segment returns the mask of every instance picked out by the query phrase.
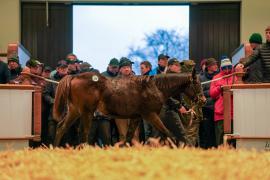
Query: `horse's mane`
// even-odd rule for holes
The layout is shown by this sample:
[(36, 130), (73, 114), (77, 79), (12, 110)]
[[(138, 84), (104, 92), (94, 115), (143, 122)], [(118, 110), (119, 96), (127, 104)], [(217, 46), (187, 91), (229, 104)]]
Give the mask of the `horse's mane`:
[(152, 79), (156, 85), (159, 89), (171, 89), (171, 88), (176, 86), (188, 84), (191, 80), (192, 79), (192, 75), (189, 73), (181, 73), (175, 74), (177, 73), (172, 73), (170, 74), (160, 74), (153, 77)]

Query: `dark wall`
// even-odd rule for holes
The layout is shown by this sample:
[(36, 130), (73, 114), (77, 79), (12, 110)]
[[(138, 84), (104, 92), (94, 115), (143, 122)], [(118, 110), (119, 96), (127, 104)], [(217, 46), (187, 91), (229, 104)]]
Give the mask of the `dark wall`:
[(63, 4), (49, 4), (49, 27), (46, 26), (46, 7), (45, 3), (37, 3), (35, 4), (31, 3), (22, 3), (21, 6), (21, 31), (22, 43), (26, 48), (32, 55), (34, 57), (39, 59), (43, 62), (53, 67), (56, 65), (58, 60), (65, 57), (68, 53), (72, 52), (72, 6)]
[[(207, 4), (204, 3), (200, 4), (192, 4), (190, 7), (190, 59), (196, 60), (197, 68), (201, 59), (211, 57), (218, 59), (223, 55), (229, 55), (239, 46), (240, 38), (240, 3), (215, 3)], [(72, 51), (72, 35), (72, 5), (68, 4), (49, 3), (49, 27), (46, 26), (46, 8), (45, 3), (22, 3), (22, 18), (21, 31), (22, 43), (30, 52), (35, 57), (41, 59), (41, 61), (51, 66), (55, 66), (57, 61)]]
[(196, 60), (198, 69), (200, 60), (204, 58), (213, 57), (219, 60), (222, 55), (230, 55), (240, 44), (240, 3), (220, 4), (199, 4), (190, 6), (190, 59)]

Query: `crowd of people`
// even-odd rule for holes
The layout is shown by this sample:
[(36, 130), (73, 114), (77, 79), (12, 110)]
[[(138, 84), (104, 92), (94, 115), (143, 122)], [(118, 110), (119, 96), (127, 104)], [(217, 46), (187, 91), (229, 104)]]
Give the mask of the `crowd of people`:
[[(270, 26), (265, 29), (266, 35), (266, 43), (262, 43), (262, 38), (260, 34), (255, 33), (250, 36), (249, 43), (250, 50), (247, 57), (241, 59), (235, 67), (229, 58), (225, 56), (220, 59), (220, 63), (214, 58), (208, 58), (201, 60), (200, 65), (201, 71), (198, 75), (201, 82), (210, 82), (203, 84), (203, 92), (207, 100), (203, 106), (198, 105), (194, 108), (190, 99), (181, 94), (177, 97), (172, 97), (167, 100), (163, 106), (160, 113), (160, 117), (163, 123), (172, 133), (176, 137), (185, 145), (196, 147), (209, 148), (216, 147), (222, 144), (224, 131), (223, 129), (224, 113), (222, 89), (223, 85), (229, 85), (234, 84), (237, 80), (237, 76), (227, 76), (236, 71), (240, 71), (249, 66), (248, 72), (244, 79), (248, 82), (269, 82), (270, 46)], [(100, 73), (88, 63), (79, 60), (75, 54), (68, 54), (64, 60), (58, 61), (56, 69), (46, 66), (36, 59), (31, 58), (26, 64), (25, 68), (22, 68), (18, 57), (9, 57), (7, 63), (0, 61), (0, 84), (8, 83), (13, 84), (32, 85), (41, 86), (43, 91), (42, 102), (42, 128), (41, 143), (46, 145), (53, 144), (57, 124), (52, 115), (52, 112), (57, 83), (48, 82), (38, 76), (57, 81), (59, 81), (67, 75), (75, 75), (80, 73), (89, 72)], [(118, 142), (125, 141), (130, 119), (113, 119), (97, 111), (94, 118), (89, 134), (89, 144), (102, 146), (113, 145)], [(195, 62), (191, 60), (184, 60), (180, 61), (165, 54), (160, 54), (157, 58), (158, 66), (153, 69), (150, 62), (146, 60), (140, 63), (141, 75), (148, 76), (154, 76), (158, 74), (180, 73), (191, 72), (195, 67)], [(107, 70), (101, 74), (108, 78), (128, 78), (135, 75), (132, 69), (133, 62), (125, 56), (119, 59), (113, 58), (108, 63)], [(140, 125), (136, 130), (132, 141), (133, 143), (148, 142), (159, 137), (160, 133), (150, 124), (142, 119)], [(62, 141), (62, 145), (67, 144), (77, 146), (80, 142), (80, 121), (78, 120), (65, 135)], [(251, 65), (255, 61), (259, 62)], [(231, 118), (233, 113), (231, 110)]]

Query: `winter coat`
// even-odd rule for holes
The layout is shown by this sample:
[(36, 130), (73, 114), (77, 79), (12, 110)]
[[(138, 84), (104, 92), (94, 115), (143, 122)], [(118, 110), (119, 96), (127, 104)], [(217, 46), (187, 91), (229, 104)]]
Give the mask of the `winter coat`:
[[(218, 81), (211, 82), (210, 87), (210, 96), (215, 100), (214, 111), (214, 121), (224, 120), (224, 113), (223, 96), (222, 89), (221, 87), (225, 85), (230, 85), (234, 84), (237, 80), (237, 77), (235, 76), (230, 76), (230, 77), (218, 80)], [(213, 77), (213, 81), (214, 80), (221, 77), (227, 75), (224, 73), (225, 72), (221, 70), (217, 75)], [(233, 100), (231, 95), (231, 117), (233, 117)], [(233, 70), (232, 71), (233, 73)]]

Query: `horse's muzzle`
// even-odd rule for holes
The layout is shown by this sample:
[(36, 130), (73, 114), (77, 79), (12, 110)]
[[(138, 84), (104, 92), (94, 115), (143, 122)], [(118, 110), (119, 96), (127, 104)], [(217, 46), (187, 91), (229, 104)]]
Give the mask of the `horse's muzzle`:
[(205, 105), (206, 104), (206, 100), (207, 100), (205, 96), (203, 95), (201, 96), (199, 96), (198, 99), (198, 103), (201, 105)]

